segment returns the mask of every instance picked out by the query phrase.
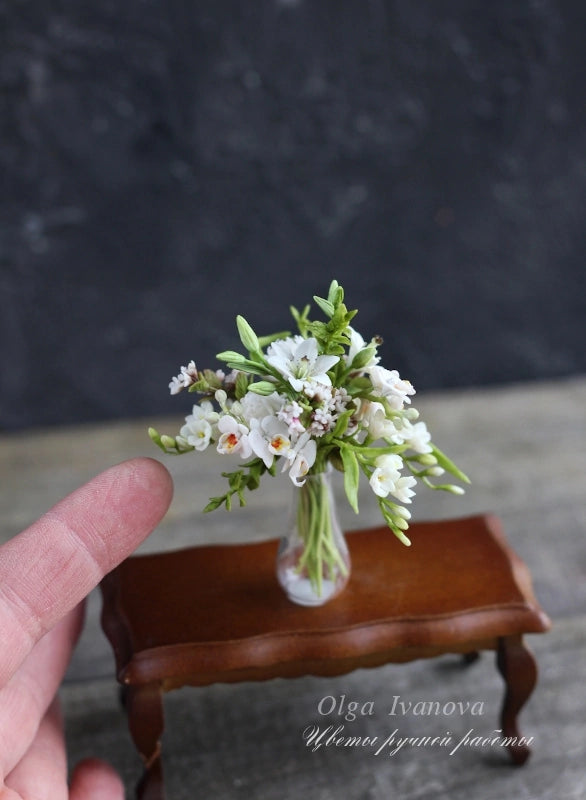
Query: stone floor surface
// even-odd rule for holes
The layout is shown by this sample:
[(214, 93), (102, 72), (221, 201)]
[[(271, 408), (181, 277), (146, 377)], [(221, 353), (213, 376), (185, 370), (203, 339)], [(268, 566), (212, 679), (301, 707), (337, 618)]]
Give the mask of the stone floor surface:
[[(541, 669), (538, 686), (520, 719), (523, 734), (534, 737), (532, 759), (522, 768), (512, 767), (499, 745), (455, 746), (464, 736), (489, 736), (497, 727), (503, 686), (491, 653), (465, 668), (455, 656), (361, 671), (337, 678), (315, 678), (186, 689), (166, 695), (165, 768), (169, 800), (193, 800), (197, 797), (266, 800), (365, 800), (449, 798), (453, 800), (584, 800), (586, 796), (586, 693), (584, 689), (586, 648), (586, 377), (567, 380), (421, 395), (416, 404), (438, 443), (474, 481), (463, 498), (420, 490), (413, 508), (415, 519), (444, 518), (489, 511), (499, 514), (510, 542), (531, 569), (536, 596), (555, 624), (547, 635), (527, 637)], [(0, 541), (7, 540), (70, 490), (111, 464), (136, 455), (159, 456), (145, 433), (149, 421), (41, 430), (0, 436)], [(251, 496), (246, 509), (202, 515), (207, 497), (218, 492), (225, 463), (216, 453), (163, 459), (176, 481), (175, 497), (165, 520), (140, 550), (147, 552), (196, 544), (278, 537), (285, 526), (292, 487), (285, 476)], [(141, 768), (119, 706), (111, 652), (99, 626), (100, 599), (97, 592), (90, 597), (86, 627), (62, 689), (72, 763), (91, 754), (107, 759), (117, 767), (126, 782), (129, 799)], [(399, 749), (308, 747), (302, 734), (310, 725), (344, 724), (346, 733), (359, 737), (413, 737)], [(360, 518), (347, 508), (340, 483), (336, 486), (343, 525), (348, 529), (379, 524), (378, 510), (367, 485), (360, 493)], [(439, 704), (442, 714), (391, 714), (395, 697), (406, 704), (426, 700)], [(161, 431), (176, 432), (179, 419), (155, 420)], [(369, 713), (346, 719), (350, 701)], [(436, 737), (445, 744), (425, 745), (425, 737)], [(461, 701), (470, 710), (451, 713)]]

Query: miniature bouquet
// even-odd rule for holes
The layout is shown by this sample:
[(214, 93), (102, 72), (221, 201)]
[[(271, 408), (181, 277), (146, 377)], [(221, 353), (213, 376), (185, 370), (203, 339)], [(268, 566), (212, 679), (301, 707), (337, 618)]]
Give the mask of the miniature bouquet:
[(198, 370), (192, 360), (169, 384), (172, 395), (185, 389), (200, 396), (175, 438), (149, 429), (152, 440), (167, 454), (205, 451), (210, 446), (237, 462), (231, 470), (221, 473), (227, 480), (226, 492), (210, 499), (205, 512), (224, 506), (229, 511), (236, 496), (240, 505), (245, 505), (245, 491), (257, 489), (264, 474), (288, 473), (299, 499), (288, 535), (282, 543), (278, 559), (278, 577), (291, 600), (308, 605), (321, 604), (337, 594), (348, 579), (350, 559), (336, 517), (328, 481), (332, 467), (343, 473), (345, 494), (352, 509), (358, 513), (358, 492), (361, 475), (369, 482), (386, 525), (407, 546), (411, 503), (418, 483), (460, 495), (464, 489), (450, 483), (435, 483), (435, 479), (447, 472), (464, 483), (469, 479), (432, 443), (430, 433), (411, 402), (416, 389), (396, 371), (381, 366), (378, 351), (382, 341), (378, 336), (368, 341), (350, 324), (357, 312), (346, 309), (343, 288), (333, 280), (327, 298), (313, 297), (326, 321), (310, 320), (310, 305), (300, 311), (290, 308), (299, 333), (281, 332), (259, 338), (242, 316), (237, 317), (237, 327), (245, 353), (225, 351), (216, 356), (230, 371)]

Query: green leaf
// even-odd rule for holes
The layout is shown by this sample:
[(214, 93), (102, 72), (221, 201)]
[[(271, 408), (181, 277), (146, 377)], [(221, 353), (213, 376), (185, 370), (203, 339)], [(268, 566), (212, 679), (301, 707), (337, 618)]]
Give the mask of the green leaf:
[(368, 364), (376, 352), (376, 347), (373, 345), (369, 345), (362, 350), (357, 353), (352, 362), (351, 367), (353, 369), (360, 369)]
[(357, 458), (353, 451), (346, 447), (341, 447), (341, 455), (344, 468), (344, 486), (347, 498), (350, 505), (353, 510), (358, 514), (358, 497), (359, 475), (359, 467)]
[(281, 331), (268, 335), (259, 337), (258, 340), (260, 346), (263, 350), (269, 345), (273, 342), (278, 340), (285, 339), (291, 335), (291, 331)]
[(347, 390), (352, 396), (366, 392), (371, 392), (373, 387), (371, 382), (369, 378), (365, 376), (360, 376), (353, 379), (347, 386)]
[(318, 340), (322, 340), (327, 339), (328, 335), (328, 329), (326, 323), (319, 321), (309, 322), (308, 321), (307, 328)]
[(470, 484), (471, 482), (467, 475), (460, 470), (447, 456), (434, 445), (432, 445), (432, 450), (437, 460), (438, 464), (450, 473), (465, 483)]
[(329, 301), (317, 296), (312, 297), (316, 303), (320, 308), (328, 317), (333, 317), (335, 310), (334, 305)]
[(350, 449), (355, 453), (360, 455), (362, 460), (366, 460), (373, 461), (380, 456), (388, 454), (400, 454), (407, 449), (407, 445), (401, 445), (391, 444), (384, 446), (370, 446), (349, 440), (340, 442), (340, 446)]
[(260, 487), (261, 474), (261, 470), (251, 468), (250, 473), (246, 482), (246, 487), (249, 491), (253, 491)]
[(235, 386), (235, 394), (237, 401), (243, 398), (246, 393), (248, 389), (248, 380), (245, 374), (241, 372), (239, 372), (236, 379)]
[(208, 513), (215, 510), (221, 506), (225, 501), (225, 496), (210, 498), (210, 500), (204, 509), (203, 508), (204, 513)]
[(290, 306), (290, 312), (294, 319), (297, 325), (299, 331), (302, 336), (306, 336), (308, 329), (308, 321), (307, 316), (310, 310), (310, 306), (306, 305), (301, 313), (294, 306)]
[(335, 279), (331, 281), (328, 293), (328, 300), (332, 305), (336, 305), (343, 302), (344, 297), (344, 293), (343, 289)]
[(235, 370), (258, 375), (264, 367), (260, 362), (247, 359), (237, 354), (238, 358), (236, 361), (232, 359), (233, 351), (226, 351), (226, 353), (218, 354), (218, 358), (222, 359), (226, 354), (231, 357), (225, 358), (228, 367)]
[(354, 408), (350, 408), (341, 414), (336, 422), (335, 428), (332, 433), (332, 437), (336, 438), (342, 436), (346, 430), (348, 422), (355, 410)]

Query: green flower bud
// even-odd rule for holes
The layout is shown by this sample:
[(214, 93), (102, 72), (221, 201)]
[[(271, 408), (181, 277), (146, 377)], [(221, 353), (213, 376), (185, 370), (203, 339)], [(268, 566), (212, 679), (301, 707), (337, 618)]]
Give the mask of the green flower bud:
[(411, 519), (411, 512), (403, 506), (395, 506), (394, 511), (395, 515), (404, 519), (407, 520)]
[(248, 361), (244, 356), (239, 353), (235, 351), (227, 350), (220, 353), (215, 356), (219, 360), (228, 362), (236, 364), (244, 364)]
[(423, 465), (428, 466), (433, 466), (437, 465), (437, 458), (431, 453), (421, 454), (413, 459), (415, 460)]
[(251, 327), (241, 315), (238, 315), (236, 319), (239, 334), (242, 343), (247, 350), (251, 352), (260, 352), (260, 346), (258, 338)]
[(461, 487), (456, 485), (451, 485), (451, 484), (444, 487), (443, 488), (449, 492), (456, 495), (463, 495), (465, 494), (465, 490)]
[(259, 381), (254, 383), (249, 384), (248, 390), (259, 395), (266, 396), (272, 394), (275, 390), (275, 384), (268, 381)]

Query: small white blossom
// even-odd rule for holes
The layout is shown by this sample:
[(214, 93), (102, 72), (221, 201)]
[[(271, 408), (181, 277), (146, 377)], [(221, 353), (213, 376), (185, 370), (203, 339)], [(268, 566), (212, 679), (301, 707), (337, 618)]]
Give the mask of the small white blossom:
[(186, 417), (185, 422), (180, 431), (180, 440), (181, 444), (185, 443), (194, 447), (199, 451), (205, 450), (209, 444), (213, 434), (213, 427), (217, 422), (219, 418), (219, 414), (215, 412), (210, 401), (205, 400), (198, 404), (194, 405), (191, 414)]
[(397, 430), (393, 421), (387, 418), (382, 404), (377, 402), (363, 401), (360, 407), (359, 416), (362, 423), (368, 430), (368, 433), (374, 440), (381, 439), (393, 440), (394, 443), (398, 443), (392, 438), (397, 435)]
[(411, 487), (416, 485), (416, 478), (412, 476), (400, 477), (391, 492), (400, 502), (407, 503), (412, 503), (411, 499), (415, 494)]
[(289, 436), (297, 438), (298, 435), (305, 432), (305, 428), (300, 419), (303, 413), (303, 408), (296, 401), (292, 401), (287, 403), (278, 411), (277, 415), (278, 419), (286, 424), (288, 428), (288, 432)]
[(400, 472), (403, 466), (403, 460), (398, 454), (387, 454), (376, 459), (375, 464), (375, 469), (372, 474), (370, 480), (371, 487), (376, 494), (381, 497), (385, 497), (390, 493), (401, 502), (406, 503), (411, 503), (411, 498), (416, 493), (410, 488), (416, 484), (416, 480), (413, 476), (401, 477)]
[(381, 406), (370, 421), (369, 431), (373, 436), (384, 439), (398, 445), (406, 445), (419, 454), (430, 453), (434, 450), (430, 447), (431, 436), (424, 422), (417, 422), (414, 426), (406, 417), (396, 418), (389, 420), (384, 416), (384, 411)]
[(173, 377), (169, 385), (170, 392), (172, 395), (177, 394), (185, 388), (187, 388), (197, 381), (198, 377), (198, 374), (195, 363), (192, 359), (186, 367), (185, 366), (181, 366), (179, 375)]
[(329, 406), (332, 411), (339, 414), (344, 412), (353, 399), (346, 389), (342, 386), (333, 388), (331, 399), (329, 403)]
[(238, 423), (236, 419), (227, 413), (218, 420), (218, 430), (221, 434), (217, 445), (217, 451), (221, 454), (232, 454), (238, 453), (243, 459), (247, 458), (251, 455), (252, 451), (248, 436), (249, 430), (242, 424)]
[(434, 450), (430, 445), (431, 435), (427, 428), (425, 422), (421, 421), (413, 424), (406, 419), (403, 423), (403, 429), (402, 434), (406, 443), (416, 452), (421, 454), (430, 453)]
[(205, 419), (211, 424), (215, 424), (219, 418), (219, 414), (214, 409), (212, 403), (208, 400), (203, 400), (198, 404), (194, 405), (190, 416), (186, 418), (186, 422), (193, 418), (194, 419)]
[(284, 472), (289, 466), (289, 476), (295, 485), (300, 486), (305, 483), (305, 477), (315, 462), (317, 451), (317, 446), (315, 440), (311, 438), (309, 434), (305, 433), (299, 439), (294, 447), (290, 449), (286, 455), (287, 461), (283, 468)]
[(398, 454), (386, 454), (377, 458), (375, 462), (375, 469), (370, 478), (370, 485), (376, 495), (381, 497), (385, 497), (394, 490), (397, 482), (400, 478), (400, 471), (403, 465), (403, 460)]
[(180, 435), (187, 444), (193, 446), (196, 450), (201, 451), (205, 450), (209, 444), (212, 434), (212, 426), (205, 419), (201, 418), (192, 420), (181, 428)]
[(330, 402), (332, 397), (332, 385), (313, 379), (306, 381), (303, 385), (303, 392), (306, 397), (315, 403), (322, 404), (326, 404)]
[(393, 410), (401, 410), (405, 402), (410, 403), (409, 395), (410, 396), (415, 394), (415, 389), (409, 381), (401, 379), (398, 370), (389, 370), (380, 366), (369, 367), (369, 374), (376, 394), (386, 399)]
[(261, 420), (255, 419), (251, 420), (251, 428), (249, 436), (249, 441), (253, 451), (258, 457), (262, 458), (267, 468), (272, 466), (275, 456), (286, 455), (290, 449), (291, 443), (287, 435), (288, 432), (286, 424), (282, 422), (275, 416), (267, 416)]
[(313, 412), (312, 421), (309, 430), (314, 436), (320, 437), (327, 433), (335, 427), (335, 417), (329, 410), (322, 408), (318, 408)]
[(331, 381), (326, 372), (340, 360), (338, 356), (318, 355), (318, 344), (315, 338), (304, 339), (300, 336), (274, 341), (267, 350), (267, 361), (285, 377), (296, 391), (302, 391), (305, 385), (313, 381), (327, 385), (331, 385)]
[(253, 419), (263, 419), (268, 416), (278, 413), (284, 404), (285, 399), (275, 392), (270, 395), (266, 396), (259, 395), (253, 392), (247, 392), (239, 403), (239, 409), (245, 423), (249, 423)]

